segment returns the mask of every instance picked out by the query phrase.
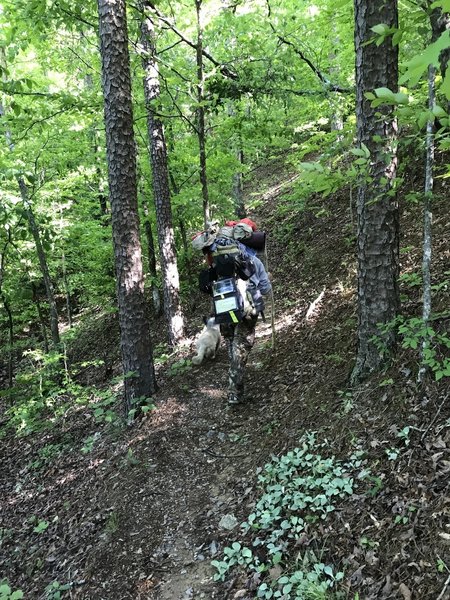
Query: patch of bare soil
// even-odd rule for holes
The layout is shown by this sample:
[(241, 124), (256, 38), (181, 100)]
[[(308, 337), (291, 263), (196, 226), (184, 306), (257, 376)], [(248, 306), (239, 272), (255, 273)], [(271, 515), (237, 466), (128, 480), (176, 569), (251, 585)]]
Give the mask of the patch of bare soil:
[[(235, 571), (224, 584), (215, 584), (210, 560), (219, 557), (225, 545), (240, 536), (239, 528), (227, 529), (225, 523), (241, 522), (250, 513), (258, 494), (255, 471), (273, 455), (294, 447), (304, 431), (317, 431), (319, 439), (328, 441), (330, 455), (345, 459), (354, 449), (364, 450), (364, 465), (372, 473), (326, 525), (310, 529), (302, 544), (319, 552), (346, 575), (340, 590), (346, 598), (443, 600), (448, 597), (449, 539), (450, 407), (447, 384), (430, 382), (419, 389), (415, 381), (415, 353), (404, 350), (386, 371), (355, 390), (346, 386), (355, 350), (354, 263), (348, 201), (344, 196), (327, 201), (325, 217), (312, 210), (294, 216), (288, 212), (274, 214), (283, 201), (283, 193), (260, 208), (260, 224), (271, 232), (269, 258), (275, 293), (275, 347), (271, 348), (272, 332), (269, 322), (259, 324), (257, 341), (248, 365), (248, 387), (253, 397), (246, 405), (229, 408), (226, 404), (227, 358), (223, 345), (216, 360), (194, 369), (180, 364), (180, 358), (192, 355), (188, 349), (157, 368), (160, 386), (155, 409), (130, 428), (113, 427), (82, 408), (76, 409), (49, 431), (19, 440), (9, 435), (2, 440), (0, 452), (1, 528), (0, 571), (14, 589), (21, 588), (27, 598), (58, 598), (45, 589), (53, 582), (63, 586), (60, 597), (95, 600), (165, 600), (254, 598), (253, 583), (244, 572)], [(106, 337), (90, 336), (89, 353), (105, 352), (106, 367), (85, 372), (82, 376), (101, 387), (116, 370), (117, 329), (111, 316), (106, 329), (96, 323)], [(435, 280), (442, 280), (446, 268), (448, 219), (443, 202), (437, 206)], [(402, 246), (419, 246), (420, 221), (405, 210)], [(412, 315), (419, 305), (416, 289), (407, 287), (405, 303)], [(419, 255), (415, 249), (404, 253), (405, 268), (418, 269)], [(154, 324), (156, 344), (163, 341), (162, 323)], [(443, 318), (435, 326), (448, 331), (448, 319)], [(408, 435), (399, 435), (408, 426)]]

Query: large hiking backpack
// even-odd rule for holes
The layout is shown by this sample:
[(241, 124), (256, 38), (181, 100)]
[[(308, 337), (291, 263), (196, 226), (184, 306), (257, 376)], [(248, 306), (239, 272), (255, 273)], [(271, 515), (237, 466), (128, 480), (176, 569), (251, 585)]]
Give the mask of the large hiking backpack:
[(247, 301), (245, 287), (239, 285), (239, 280), (247, 281), (255, 272), (255, 268), (249, 255), (240, 243), (227, 238), (217, 238), (211, 252), (213, 274), (212, 293), (215, 317), (217, 323), (237, 323), (243, 319), (245, 314), (245, 305)]
[(206, 237), (209, 231), (197, 235), (193, 242), (194, 247), (203, 251), (208, 257), (210, 268), (202, 271), (199, 275), (199, 284), (200, 290), (211, 295), (213, 300), (215, 319), (217, 323), (238, 323), (249, 313), (248, 309), (253, 310), (255, 315), (263, 312), (264, 306), (261, 295), (256, 288), (245, 284), (255, 272), (255, 267), (251, 257), (264, 248), (265, 240), (265, 232), (258, 232), (245, 223), (230, 222), (223, 227), (214, 231), (214, 238)]

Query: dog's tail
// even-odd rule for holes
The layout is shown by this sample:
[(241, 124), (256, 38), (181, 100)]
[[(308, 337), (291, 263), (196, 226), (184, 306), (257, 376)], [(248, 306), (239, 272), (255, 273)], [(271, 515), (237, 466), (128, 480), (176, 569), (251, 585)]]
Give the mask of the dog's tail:
[(192, 358), (192, 363), (195, 365), (199, 365), (202, 363), (205, 356), (205, 347), (202, 347), (198, 349), (198, 351), (197, 355)]

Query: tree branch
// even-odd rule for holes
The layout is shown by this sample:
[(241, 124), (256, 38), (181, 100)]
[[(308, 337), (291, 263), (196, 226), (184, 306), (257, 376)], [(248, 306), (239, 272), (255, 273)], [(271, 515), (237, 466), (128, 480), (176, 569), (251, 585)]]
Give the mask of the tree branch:
[(312, 62), (295, 44), (277, 32), (274, 25), (270, 22), (271, 10), (270, 0), (266, 0), (269, 21), (269, 25), (272, 31), (277, 37), (280, 42), (291, 47), (296, 54), (305, 62), (324, 85), (328, 91), (343, 93), (347, 93), (351, 90), (344, 88), (336, 84), (331, 83), (330, 81)]
[[(146, 0), (145, 3), (145, 8), (149, 8), (158, 19), (167, 26), (185, 43), (195, 50), (198, 46), (188, 38), (173, 25), (168, 18), (163, 15), (156, 7), (153, 2)], [(213, 65), (217, 67), (223, 76), (234, 80), (238, 79), (238, 75), (219, 62), (204, 49), (202, 51), (203, 56), (209, 60)], [(138, 6), (131, 4), (135, 10), (140, 13), (144, 12)]]

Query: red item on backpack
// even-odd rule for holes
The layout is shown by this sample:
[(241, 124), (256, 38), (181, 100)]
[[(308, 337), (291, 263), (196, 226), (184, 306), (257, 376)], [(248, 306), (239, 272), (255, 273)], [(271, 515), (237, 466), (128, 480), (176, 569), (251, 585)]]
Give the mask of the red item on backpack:
[(257, 231), (257, 226), (251, 219), (247, 218), (243, 218), (238, 221), (226, 221), (225, 224), (226, 226), (233, 227), (237, 224), (240, 223), (244, 223), (251, 227), (253, 231)]

